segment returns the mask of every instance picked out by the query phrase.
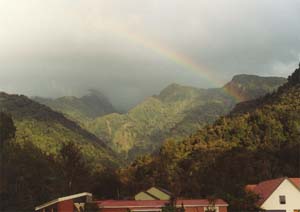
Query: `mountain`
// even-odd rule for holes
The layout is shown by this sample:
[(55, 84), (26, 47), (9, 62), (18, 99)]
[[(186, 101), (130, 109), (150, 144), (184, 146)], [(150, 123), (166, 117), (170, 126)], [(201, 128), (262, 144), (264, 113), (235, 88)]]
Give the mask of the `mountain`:
[(138, 190), (151, 185), (164, 186), (178, 196), (193, 197), (206, 195), (211, 197), (216, 196), (222, 198), (228, 202), (232, 211), (250, 211), (255, 209), (256, 196), (244, 190), (246, 184), (251, 184), (264, 180), (286, 176), (295, 177), (300, 177), (300, 66), (277, 91), (260, 98), (239, 104), (232, 112), (225, 116), (218, 118), (213, 124), (208, 125), (192, 135), (187, 137), (180, 142), (168, 141), (154, 154), (135, 160), (128, 168), (123, 177), (126, 181), (129, 188)]
[[(263, 77), (248, 75), (238, 75), (222, 88), (210, 89), (200, 89), (176, 84), (172, 84), (167, 87), (158, 95), (146, 98), (145, 100), (130, 110), (125, 114), (114, 113), (100, 117), (85, 123), (84, 127), (106, 142), (113, 149), (129, 159), (135, 158), (135, 156), (156, 150), (166, 138), (178, 140), (195, 132), (207, 124), (212, 123), (220, 116), (228, 113), (234, 106), (238, 102), (255, 98), (275, 90), (286, 81), (286, 79), (277, 77)], [(236, 98), (236, 94), (243, 95), (241, 99)]]
[(66, 118), (60, 113), (56, 112), (44, 105), (38, 103), (22, 95), (11, 95), (0, 91), (0, 111), (5, 112), (11, 115), (17, 128), (16, 135), (16, 142), (23, 143), (29, 140), (42, 150), (47, 154), (56, 154), (59, 150), (63, 143), (74, 142), (78, 144), (87, 161), (93, 161), (93, 164), (108, 164), (116, 164), (116, 159), (112, 150), (106, 146), (106, 144), (94, 135), (83, 129), (76, 123)]
[(33, 100), (45, 105), (56, 111), (61, 112), (69, 118), (80, 123), (83, 123), (88, 120), (108, 114), (112, 113), (116, 111), (111, 103), (108, 98), (98, 91), (94, 90), (89, 90), (89, 94), (82, 96), (83, 97), (66, 96), (55, 99), (46, 98), (38, 97), (32, 97)]
[(267, 93), (271, 93), (276, 88), (286, 82), (286, 79), (281, 77), (263, 77), (254, 75), (240, 74), (242, 75), (238, 75), (234, 76), (232, 80), (224, 86), (224, 89), (233, 94), (239, 97), (240, 101), (245, 101), (258, 98), (259, 97), (263, 96)]

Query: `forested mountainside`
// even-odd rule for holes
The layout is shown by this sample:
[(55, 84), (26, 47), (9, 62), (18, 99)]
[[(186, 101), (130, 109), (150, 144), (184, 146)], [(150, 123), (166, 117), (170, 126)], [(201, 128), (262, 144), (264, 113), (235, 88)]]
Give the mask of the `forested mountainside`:
[[(179, 140), (195, 132), (207, 124), (212, 123), (220, 116), (228, 113), (238, 101), (247, 100), (258, 97), (267, 93), (275, 90), (287, 80), (279, 77), (263, 77), (248, 75), (238, 75), (233, 78), (233, 80), (222, 88), (214, 89), (201, 89), (173, 84), (162, 90), (160, 94), (155, 96), (149, 97), (125, 114), (120, 114), (114, 113), (97, 118), (85, 124), (85, 128), (107, 142), (110, 147), (123, 155), (130, 160), (139, 155), (150, 152), (158, 148), (166, 138), (172, 138)], [(233, 98), (238, 95), (242, 100)]]
[[(0, 154), (1, 164), (0, 187), (1, 211), (14, 211), (23, 210), (32, 211), (35, 206), (51, 199), (85, 190), (91, 191), (94, 195), (100, 198), (125, 198), (132, 195), (153, 185), (160, 186), (170, 190), (180, 198), (215, 197), (222, 198), (229, 202), (230, 209), (243, 211), (256, 209), (254, 203), (257, 197), (244, 191), (245, 184), (256, 183), (262, 180), (283, 176), (300, 177), (300, 69), (297, 69), (284, 85), (280, 87), (277, 91), (255, 100), (239, 104), (230, 114), (217, 119), (213, 124), (202, 127), (197, 133), (185, 138), (180, 142), (169, 139), (156, 151), (150, 155), (141, 156), (128, 166), (117, 170), (115, 164), (119, 162), (109, 148), (99, 139), (59, 113), (52, 110), (23, 96), (0, 93)], [(147, 132), (147, 126), (155, 127), (162, 120), (170, 118), (168, 114), (177, 114), (184, 113), (185, 109), (192, 105), (207, 105), (206, 112), (210, 108), (211, 101), (216, 101), (219, 105), (224, 105), (221, 100), (227, 99), (230, 105), (237, 100), (222, 89), (197, 89), (173, 84), (156, 96), (151, 97), (140, 105), (146, 104), (141, 108), (133, 108), (127, 115), (113, 114), (111, 116), (129, 117), (137, 123), (148, 120), (151, 125), (143, 126), (143, 131)], [(163, 108), (167, 111), (172, 107), (173, 113), (167, 112), (162, 113), (158, 108)], [(206, 102), (200, 102), (199, 97), (203, 98)], [(163, 116), (156, 116), (159, 111)]]
[[(55, 198), (85, 191), (90, 191), (102, 198), (112, 198), (112, 194), (115, 190), (114, 188), (119, 185), (117, 176), (110, 171), (113, 168), (112, 163), (104, 163), (103, 159), (108, 160), (105, 155), (110, 152), (97, 146), (90, 146), (78, 143), (79, 139), (83, 142), (93, 142), (90, 139), (82, 140), (79, 133), (73, 132), (78, 139), (73, 141), (61, 142), (58, 146), (58, 151), (52, 154), (43, 149), (38, 147), (34, 136), (27, 137), (25, 142), (21, 142), (15, 137), (19, 132), (17, 131), (32, 130), (29, 128), (25, 129), (16, 127), (10, 115), (4, 112), (0, 112), (0, 191), (0, 211), (34, 211), (34, 207)], [(36, 117), (40, 122), (47, 119), (50, 121), (48, 130), (54, 133), (45, 132), (45, 138), (49, 142), (50, 136), (60, 141), (54, 134), (59, 132), (52, 125), (55, 119), (58, 123), (59, 116), (50, 112), (45, 108), (40, 108)], [(87, 148), (92, 148), (92, 152), (99, 154), (102, 160), (95, 158), (91, 161), (87, 161), (86, 154), (91, 152), (82, 152)], [(48, 112), (56, 118), (51, 121), (42, 114)], [(15, 118), (16, 122), (20, 122), (20, 119), (26, 118), (16, 114), (14, 115), (19, 118)], [(22, 102), (18, 101), (17, 105), (30, 106), (24, 104), (24, 98)], [(94, 169), (98, 164), (103, 169)], [(31, 113), (25, 109), (26, 116)], [(1, 93), (1, 102), (5, 96)], [(76, 131), (72, 125), (67, 126)], [(9, 106), (17, 106), (10, 103)], [(33, 108), (37, 109), (37, 105)], [(64, 134), (59, 135), (64, 137)], [(49, 143), (49, 146), (54, 144)], [(15, 96), (13, 98), (20, 98)]]
[(268, 179), (285, 176), (300, 177), (300, 66), (288, 79), (287, 83), (280, 87), (277, 91), (262, 98), (239, 105), (239, 112), (234, 111), (227, 116), (217, 119), (214, 123), (203, 128), (193, 135), (177, 143), (171, 140), (165, 142), (158, 152), (150, 156), (144, 156), (134, 161), (123, 173), (123, 182), (128, 186), (127, 190), (133, 192), (151, 185), (165, 186), (179, 196), (186, 196), (195, 197), (204, 195), (220, 197), (228, 201), (232, 210), (254, 210), (255, 197), (243, 189), (245, 185)]
[(32, 97), (33, 100), (45, 105), (56, 111), (61, 112), (69, 118), (79, 123), (83, 123), (88, 120), (108, 114), (112, 113), (116, 111), (109, 99), (100, 92), (95, 90), (89, 90), (88, 94), (81, 97), (67, 96), (61, 97), (56, 99), (37, 97)]
[(1, 92), (0, 95), (0, 111), (5, 112), (11, 115), (14, 121), (16, 128), (16, 142), (21, 143), (32, 142), (37, 147), (47, 154), (56, 154), (61, 149), (62, 145), (69, 142), (73, 142), (79, 145), (84, 156), (87, 161), (100, 162), (97, 164), (116, 164), (116, 159), (114, 153), (107, 145), (94, 135), (83, 129), (76, 123), (66, 118), (60, 113), (54, 111), (46, 106), (40, 104), (22, 95), (12, 95)]

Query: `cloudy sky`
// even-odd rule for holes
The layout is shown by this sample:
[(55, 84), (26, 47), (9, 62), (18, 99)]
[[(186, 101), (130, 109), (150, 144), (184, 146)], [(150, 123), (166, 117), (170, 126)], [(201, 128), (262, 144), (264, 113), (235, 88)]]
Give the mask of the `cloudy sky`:
[(12, 93), (45, 96), (80, 95), (90, 88), (98, 89), (109, 96), (114, 103), (129, 106), (154, 93), (173, 82), (200, 87), (213, 87), (220, 86), (227, 81), (235, 74), (243, 73), (265, 75), (287, 76), (298, 66), (300, 55), (300, 0), (294, 0), (103, 0), (0, 0), (0, 90)]

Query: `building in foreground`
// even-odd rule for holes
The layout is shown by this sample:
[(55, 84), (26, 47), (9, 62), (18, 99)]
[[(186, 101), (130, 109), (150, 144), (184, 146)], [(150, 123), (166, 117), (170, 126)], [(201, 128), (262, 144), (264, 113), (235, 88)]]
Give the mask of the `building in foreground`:
[(246, 185), (246, 190), (250, 191), (258, 195), (259, 199), (257, 203), (257, 206), (267, 211), (274, 212), (300, 212), (300, 178), (290, 178), (284, 177), (286, 178), (281, 178), (264, 181), (257, 184), (251, 185)]
[(92, 202), (92, 194), (87, 192), (83, 192), (85, 193), (81, 193), (63, 197), (61, 197), (45, 203), (36, 207), (35, 206), (35, 211), (42, 212), (80, 212), (85, 211), (86, 207), (88, 203)]
[[(97, 201), (96, 203), (101, 212), (126, 212), (130, 211), (135, 212), (157, 212), (161, 211), (164, 206), (169, 203), (169, 201), (163, 200), (125, 200), (121, 201), (115, 200), (106, 200), (102, 201)], [(216, 212), (227, 212), (228, 204), (224, 201), (220, 199), (215, 200), (214, 203), (206, 199), (195, 199), (191, 200), (176, 200), (176, 208), (184, 208), (186, 212), (202, 212), (211, 211), (212, 208)]]
[[(168, 200), (92, 200), (92, 194), (85, 192), (83, 193), (77, 194), (56, 199), (36, 207), (35, 210), (39, 212), (82, 212), (89, 211), (90, 208), (92, 211), (107, 212), (158, 212), (163, 210), (161, 209), (171, 202)], [(212, 201), (205, 199), (198, 199), (188, 200), (178, 199), (174, 205), (178, 208), (184, 208), (186, 212), (227, 212), (228, 205), (224, 200), (218, 199)]]

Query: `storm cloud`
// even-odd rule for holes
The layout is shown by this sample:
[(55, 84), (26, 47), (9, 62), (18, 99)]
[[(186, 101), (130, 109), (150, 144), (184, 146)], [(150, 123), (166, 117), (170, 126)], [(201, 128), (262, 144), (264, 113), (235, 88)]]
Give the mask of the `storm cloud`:
[[(275, 1), (271, 0), (203, 0), (104, 0), (1, 0), (0, 5), (0, 90), (12, 93), (20, 93), (32, 96), (43, 96), (82, 95), (90, 88), (97, 89), (108, 95), (114, 104), (130, 107), (147, 96), (157, 93), (164, 87), (173, 82), (200, 87), (214, 87), (226, 82), (235, 74), (243, 73), (265, 75), (288, 76), (299, 62), (300, 52), (300, 1), (296, 0)], [(165, 53), (165, 48), (170, 52), (177, 52), (200, 66), (206, 67), (212, 77), (208, 80), (202, 70), (193, 70)]]

